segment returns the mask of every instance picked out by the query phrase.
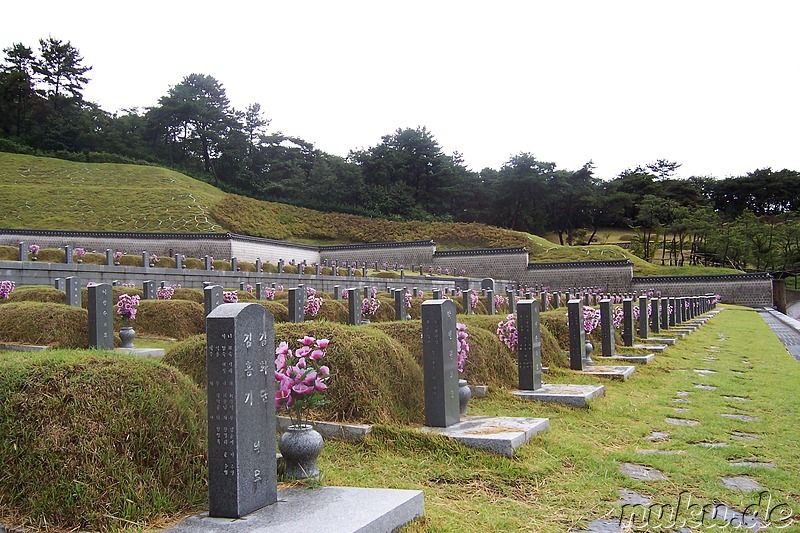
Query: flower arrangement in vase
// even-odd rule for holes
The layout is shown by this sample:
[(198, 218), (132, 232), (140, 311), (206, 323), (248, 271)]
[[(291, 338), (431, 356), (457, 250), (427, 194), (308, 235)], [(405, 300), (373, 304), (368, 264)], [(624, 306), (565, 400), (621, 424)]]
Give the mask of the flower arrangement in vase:
[(119, 335), (122, 342), (122, 348), (134, 348), (133, 341), (135, 336), (135, 332), (129, 323), (135, 318), (140, 299), (138, 295), (131, 295), (124, 293), (119, 296), (116, 307), (116, 313), (122, 320), (124, 325), (120, 330)]
[(78, 263), (82, 263), (83, 261), (83, 257), (85, 256), (86, 252), (84, 248), (80, 247), (76, 247), (73, 252), (76, 259)]

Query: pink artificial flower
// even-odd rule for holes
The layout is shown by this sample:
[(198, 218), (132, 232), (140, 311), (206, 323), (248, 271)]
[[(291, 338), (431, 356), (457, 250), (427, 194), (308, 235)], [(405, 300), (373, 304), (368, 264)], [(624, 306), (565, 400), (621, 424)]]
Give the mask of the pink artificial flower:
[(284, 341), (279, 344), (278, 348), (276, 348), (276, 355), (281, 355), (285, 357), (288, 355), (290, 355), (290, 351), (288, 345), (285, 341)]
[(311, 348), (308, 346), (304, 346), (300, 348), (298, 348), (295, 352), (295, 356), (298, 358), (304, 358), (308, 356), (311, 352)]
[(306, 359), (303, 357), (302, 357), (298, 359), (296, 366), (300, 369), (305, 369), (307, 366)]
[(318, 339), (316, 342), (317, 346), (321, 349), (324, 349), (328, 347), (329, 341), (328, 339)]
[(330, 374), (330, 371), (328, 366), (322, 365), (324, 366), (320, 366), (319, 371), (320, 374), (322, 375), (326, 375), (326, 376)]
[(328, 389), (327, 384), (322, 381), (322, 379), (317, 379), (314, 383), (314, 389), (318, 391), (324, 391)]
[(316, 361), (320, 359), (325, 355), (323, 351), (321, 350), (314, 350), (309, 356), (309, 357), (312, 361)]
[(303, 383), (297, 383), (292, 387), (292, 391), (297, 394), (302, 395), (310, 394), (314, 389), (314, 388), (307, 385)]
[(305, 335), (303, 339), (298, 339), (298, 343), (299, 342), (304, 346), (310, 346), (314, 344), (315, 340), (313, 337), (306, 336)]
[(277, 372), (280, 371), (284, 370), (286, 367), (286, 358), (284, 354), (283, 353), (279, 353), (276, 357), (275, 361), (276, 371), (276, 378), (277, 376)]
[(279, 409), (283, 407), (289, 408), (293, 403), (293, 399), (290, 392), (286, 390), (279, 390), (275, 395), (275, 399), (276, 409)]
[(303, 383), (307, 385), (311, 385), (317, 378), (317, 372), (313, 370), (310, 370), (306, 375), (303, 381)]

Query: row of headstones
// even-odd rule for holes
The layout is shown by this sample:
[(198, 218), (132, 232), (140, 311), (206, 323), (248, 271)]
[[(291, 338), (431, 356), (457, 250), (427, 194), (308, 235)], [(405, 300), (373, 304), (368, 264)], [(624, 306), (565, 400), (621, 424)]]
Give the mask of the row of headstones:
[[(65, 255), (65, 264), (71, 264), (74, 262), (74, 251), (72, 246), (66, 244), (63, 248)], [(105, 253), (106, 257), (106, 266), (114, 266), (117, 262), (114, 250), (110, 249), (106, 249)], [(28, 249), (25, 242), (19, 242), (19, 261), (28, 261)], [(150, 265), (150, 254), (146, 251), (142, 251), (142, 266), (146, 267)], [(175, 254), (176, 268), (182, 268), (182, 256), (179, 254)]]
[[(648, 339), (650, 330), (655, 333), (674, 327), (716, 308), (716, 301), (712, 295), (692, 297), (650, 298), (646, 296), (639, 296), (639, 321), (638, 336), (642, 339)], [(570, 342), (570, 367), (574, 370), (583, 370), (585, 366), (592, 362), (587, 353), (584, 323), (583, 300), (574, 299), (568, 302), (568, 315)], [(599, 301), (602, 356), (611, 357), (616, 356), (616, 345), (614, 331), (614, 313), (612, 300), (604, 299)], [(626, 298), (623, 302), (622, 337), (624, 346), (634, 346), (634, 299)], [(675, 312), (669, 312), (670, 305)], [(650, 313), (648, 321), (648, 308)]]

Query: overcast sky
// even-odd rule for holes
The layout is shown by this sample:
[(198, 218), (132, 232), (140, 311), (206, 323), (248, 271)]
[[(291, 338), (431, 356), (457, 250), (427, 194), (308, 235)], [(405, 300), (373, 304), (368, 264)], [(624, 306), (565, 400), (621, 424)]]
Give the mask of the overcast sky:
[(512, 156), (524, 151), (572, 171), (593, 160), (599, 178), (610, 179), (627, 168), (665, 158), (682, 164), (677, 176), (739, 176), (759, 168), (800, 170), (800, 60), (797, 29), (800, 1), (648, 1), (402, 1), (172, 1), (39, 1), (5, 3), (0, 21), (0, 48), (19, 42), (38, 50), (38, 38), (50, 36), (72, 43), (93, 68), (83, 96), (111, 112), (124, 108), (152, 106), (188, 73), (203, 73), (219, 79), (236, 109), (257, 101), (272, 122), (270, 129), (304, 138), (326, 152), (344, 156), (351, 150), (373, 146), (398, 128), (426, 126), (447, 153), (459, 152), (470, 169), (499, 168)]

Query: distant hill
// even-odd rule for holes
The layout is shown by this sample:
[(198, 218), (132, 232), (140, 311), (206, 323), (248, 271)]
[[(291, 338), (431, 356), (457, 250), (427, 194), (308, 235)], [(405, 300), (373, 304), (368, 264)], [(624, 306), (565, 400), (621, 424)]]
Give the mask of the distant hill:
[(337, 213), (327, 213), (299, 207), (228, 194), (208, 184), (176, 172), (157, 167), (115, 164), (79, 163), (57, 159), (0, 152), (0, 227), (14, 228), (110, 231), (179, 232), (231, 232), (308, 244), (342, 244), (435, 239), (439, 250), (482, 248), (527, 247), (533, 262), (547, 262), (630, 259), (638, 275), (662, 275), (736, 272), (732, 270), (695, 267), (662, 267), (650, 264), (615, 245), (564, 247), (534, 235), (475, 223), (401, 222)]

